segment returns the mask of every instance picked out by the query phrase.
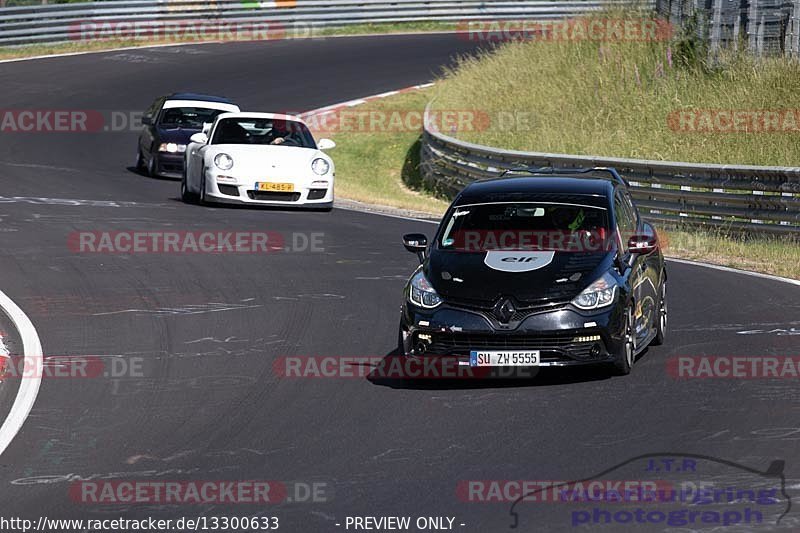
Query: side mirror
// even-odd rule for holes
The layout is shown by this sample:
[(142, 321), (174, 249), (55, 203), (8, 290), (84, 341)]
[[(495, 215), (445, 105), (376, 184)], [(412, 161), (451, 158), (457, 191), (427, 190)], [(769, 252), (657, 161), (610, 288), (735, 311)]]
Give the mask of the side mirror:
[(628, 249), (631, 254), (648, 254), (656, 250), (658, 246), (658, 239), (654, 232), (653, 234), (638, 234), (631, 236), (628, 242)]
[(144, 125), (152, 125), (152, 118), (149, 116), (142, 116), (141, 120), (141, 124)]
[(421, 263), (425, 258), (425, 254), (428, 244), (427, 236), (423, 234), (407, 234), (403, 236), (403, 244), (407, 251), (417, 254)]
[(317, 146), (319, 150), (327, 150), (332, 149), (336, 147), (336, 143), (332, 140), (331, 139), (323, 138), (318, 141)]
[(193, 134), (190, 138), (190, 141), (194, 143), (206, 144), (208, 140), (208, 136), (204, 133), (195, 133), (197, 134)]

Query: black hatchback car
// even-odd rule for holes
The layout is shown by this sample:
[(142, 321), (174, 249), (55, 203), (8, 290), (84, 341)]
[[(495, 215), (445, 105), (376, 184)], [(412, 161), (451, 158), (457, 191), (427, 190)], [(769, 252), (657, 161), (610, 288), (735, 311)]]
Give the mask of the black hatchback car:
[(202, 131), (206, 125), (210, 125), (219, 114), (227, 112), (240, 112), (239, 107), (226, 98), (192, 93), (175, 93), (156, 98), (142, 116), (142, 129), (139, 136), (135, 168), (141, 172), (145, 172), (152, 177), (166, 177), (181, 178), (183, 171), (185, 150), (191, 136)]
[(478, 367), (522, 366), (527, 367), (609, 363), (621, 374), (629, 374), (637, 356), (650, 344), (663, 344), (667, 327), (666, 270), (656, 231), (636, 210), (626, 183), (613, 168), (567, 170), (537, 169), (516, 176), (480, 181), (467, 186), (450, 205), (431, 243), (422, 233), (403, 236), (406, 249), (419, 255), (421, 263), (405, 287), (399, 336), (399, 352), (410, 357), (457, 357), (459, 365)]

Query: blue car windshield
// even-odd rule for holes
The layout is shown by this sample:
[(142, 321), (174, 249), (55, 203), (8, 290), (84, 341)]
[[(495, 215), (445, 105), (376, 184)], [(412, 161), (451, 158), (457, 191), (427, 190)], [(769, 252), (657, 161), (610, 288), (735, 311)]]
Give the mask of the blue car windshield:
[(220, 114), (225, 112), (221, 110), (196, 107), (176, 107), (164, 109), (162, 112), (158, 123), (160, 126), (174, 128), (178, 127), (190, 129), (202, 129), (204, 123), (211, 123)]

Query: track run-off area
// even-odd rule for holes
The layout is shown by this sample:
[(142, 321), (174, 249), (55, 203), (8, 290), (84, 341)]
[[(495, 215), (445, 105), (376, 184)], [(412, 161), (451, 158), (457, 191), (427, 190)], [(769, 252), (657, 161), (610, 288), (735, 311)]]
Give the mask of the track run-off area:
[[(418, 261), (402, 248), (402, 234), (435, 231), (432, 223), (336, 208), (331, 212), (196, 206), (181, 203), (177, 181), (148, 178), (133, 171), (137, 131), (99, 131), (84, 133), (0, 132), (0, 289), (24, 311), (37, 330), (46, 367), (67, 356), (94, 356), (103, 372), (83, 378), (44, 376), (26, 421), (0, 457), (3, 516), (63, 518), (277, 516), (284, 532), (346, 531), (348, 516), (451, 517), (454, 531), (499, 533), (516, 522), (520, 531), (608, 530), (695, 531), (712, 525), (579, 524), (568, 505), (514, 504), (514, 491), (490, 503), (464, 493), (470, 480), (653, 480), (653, 473), (625, 462), (646, 454), (707, 457), (714, 468), (680, 473), (686, 481), (711, 480), (743, 489), (765, 481), (758, 472), (781, 460), (786, 488), (758, 526), (717, 526), (719, 531), (797, 530), (800, 520), (796, 505), (776, 524), (789, 496), (800, 495), (800, 390), (797, 379), (675, 379), (668, 361), (679, 356), (800, 356), (800, 285), (669, 261), (670, 328), (666, 345), (647, 349), (629, 377), (612, 377), (601, 369), (548, 370), (529, 380), (396, 381), (356, 377), (286, 378), (275, 362), (290, 356), (387, 356), (395, 352), (402, 288)], [(173, 46), (0, 63), (2, 108), (16, 110), (88, 110), (121, 116), (143, 111), (157, 95), (183, 91), (225, 95), (249, 111), (303, 111), (431, 81), (459, 55), (473, 52), (476, 46), (449, 33)], [(71, 234), (95, 231), (277, 231), (286, 241), (317, 234), (322, 248), (276, 253), (166, 253), (132, 254), (81, 253), (69, 244)], [(269, 505), (223, 502), (217, 504), (96, 502), (82, 493), (81, 481), (215, 481), (268, 480), (287, 487), (287, 495)]]

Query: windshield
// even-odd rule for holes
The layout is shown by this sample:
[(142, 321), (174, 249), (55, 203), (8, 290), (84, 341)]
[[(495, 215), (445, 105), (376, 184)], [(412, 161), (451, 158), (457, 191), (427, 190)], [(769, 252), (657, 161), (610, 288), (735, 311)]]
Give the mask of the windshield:
[(515, 202), (468, 205), (455, 208), (445, 226), (438, 244), (440, 249), (469, 252), (478, 252), (490, 250), (548, 250), (571, 251), (601, 251), (607, 249), (609, 230), (607, 210), (596, 206), (550, 203)]
[(279, 145), (306, 148), (317, 148), (313, 138), (307, 127), (302, 122), (280, 119), (259, 119), (258, 118), (227, 118), (220, 121), (216, 128), (211, 144), (242, 144), (265, 145)]
[(166, 127), (177, 127), (195, 129), (202, 129), (204, 123), (211, 123), (220, 114), (224, 112), (222, 110), (197, 107), (177, 107), (173, 108), (164, 109), (160, 116), (159, 125)]

